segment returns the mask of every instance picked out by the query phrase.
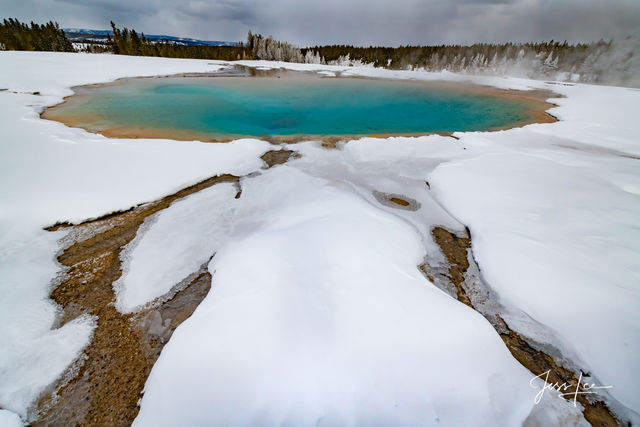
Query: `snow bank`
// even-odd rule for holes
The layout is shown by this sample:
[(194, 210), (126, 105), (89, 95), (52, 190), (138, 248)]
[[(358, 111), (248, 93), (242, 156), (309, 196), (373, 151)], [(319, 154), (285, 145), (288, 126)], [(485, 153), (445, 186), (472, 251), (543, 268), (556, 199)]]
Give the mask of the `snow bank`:
[(191, 72), (213, 72), (223, 69), (227, 63), (213, 60), (200, 60), (145, 57), (134, 57), (123, 55), (102, 55), (78, 53), (5, 51), (0, 54), (0, 61), (2, 65), (0, 88), (18, 92), (39, 92), (43, 95), (51, 95), (66, 96), (72, 94), (71, 87), (80, 85), (107, 82), (126, 77), (145, 76), (157, 76)]
[[(275, 206), (299, 199), (306, 190), (293, 180), (278, 182), (277, 188), (259, 196), (247, 197), (244, 188), (241, 199), (235, 200), (237, 189), (233, 184), (218, 184), (177, 202), (147, 219), (135, 238), (126, 248), (122, 255), (124, 270), (123, 275), (114, 285), (118, 295), (118, 309), (123, 312), (131, 312), (165, 294), (190, 275), (198, 271), (201, 265), (232, 239), (233, 233), (247, 233), (262, 216), (271, 215)], [(402, 217), (414, 227), (414, 232), (422, 237), (431, 251), (438, 252), (424, 224), (438, 224), (460, 229), (462, 225), (443, 210), (425, 191), (425, 178), (444, 156), (454, 156), (462, 152), (461, 147), (452, 146), (451, 139), (435, 135), (428, 138), (433, 142), (427, 145), (408, 138), (383, 141), (370, 139), (358, 144), (350, 144), (343, 149), (329, 151), (312, 142), (300, 143), (291, 147), (303, 156), (291, 164), (308, 175), (324, 179), (349, 188), (376, 207)], [(402, 211), (381, 205), (375, 198), (374, 192), (398, 194), (414, 199), (423, 208), (416, 211)], [(389, 170), (393, 167), (402, 167), (407, 177), (389, 180)], [(405, 160), (409, 152), (416, 161), (413, 167)], [(250, 185), (254, 178), (244, 178), (240, 186)], [(277, 203), (274, 191), (283, 199)], [(430, 157), (432, 166), (428, 167)]]
[(323, 75), (330, 73), (343, 76), (353, 76), (395, 79), (411, 79), (425, 81), (447, 81), (472, 82), (477, 84), (493, 86), (504, 89), (510, 89), (529, 90), (535, 87), (544, 86), (544, 82), (520, 78), (478, 75), (457, 74), (445, 71), (439, 72), (429, 72), (414, 70), (397, 70), (369, 67), (357, 67), (340, 65), (307, 64), (257, 60), (234, 61), (235, 64), (266, 69), (276, 69), (280, 68), (288, 70), (310, 72), (317, 72)]
[[(242, 197), (237, 203), (261, 208), (242, 212), (230, 242), (219, 251), (208, 268), (214, 277), (212, 290), (193, 315), (178, 328), (151, 372), (135, 425), (421, 425), (520, 424), (531, 408), (529, 373), (513, 359), (491, 326), (478, 314), (431, 286), (416, 267), (424, 256), (424, 246), (412, 227), (393, 215), (378, 210), (352, 190), (284, 166), (244, 181)], [(192, 216), (207, 215), (207, 210), (193, 210)]]
[[(59, 376), (87, 343), (93, 327), (90, 318), (82, 318), (52, 331), (57, 309), (49, 298), (50, 283), (60, 269), (54, 258), (59, 248), (56, 242), (63, 234), (44, 232), (42, 228), (60, 221), (79, 221), (155, 199), (208, 177), (222, 173), (245, 174), (260, 167), (263, 162), (258, 158), (268, 147), (267, 143), (254, 140), (243, 140), (228, 144), (179, 143), (159, 140), (113, 140), (39, 119), (38, 113), (44, 106), (60, 101), (62, 96), (71, 94), (70, 86), (107, 81), (126, 76), (213, 71), (223, 66), (213, 62), (99, 55), (20, 52), (0, 52), (0, 89), (10, 89), (0, 92), (0, 201), (0, 325), (0, 406), (26, 417), (28, 408), (45, 387)], [(33, 95), (13, 92), (40, 92)]]
[[(527, 371), (499, 355), (505, 347), (483, 318), (430, 285), (416, 268), (426, 253), (438, 253), (425, 224), (441, 224), (458, 230), (461, 226), (426, 193), (424, 179), (444, 156), (460, 156), (464, 151), (449, 138), (433, 136), (425, 138), (366, 139), (329, 152), (310, 142), (294, 145), (303, 157), (284, 166), (242, 181), (242, 198), (236, 200), (222, 188), (193, 195), (157, 214), (148, 227), (141, 231), (127, 256), (135, 267), (124, 274), (120, 288), (153, 298), (154, 283), (134, 278), (169, 275), (192, 261), (197, 247), (206, 248), (199, 259), (216, 254), (209, 268), (214, 277), (213, 290), (190, 319), (180, 326), (164, 350), (147, 383), (140, 414), (136, 421), (139, 425), (172, 425), (180, 420), (188, 425), (321, 424), (389, 425), (464, 424), (480, 419), (479, 423), (518, 425), (526, 418), (527, 425), (539, 425), (553, 419), (580, 426), (580, 411), (553, 394), (534, 406), (535, 390), (529, 387)], [(384, 207), (370, 193), (375, 189), (417, 199), (421, 208), (414, 212)], [(214, 221), (204, 241), (186, 220)], [(390, 172), (404, 164), (406, 168), (389, 180)], [(406, 153), (412, 153), (413, 162), (406, 162)], [(485, 384), (478, 389), (467, 382)], [(464, 383), (453, 387), (448, 381)]]
[(454, 215), (470, 227), (473, 237), (474, 253), (486, 279), (507, 305), (519, 307), (535, 319), (553, 328), (571, 356), (578, 355), (583, 367), (591, 370), (602, 383), (615, 386), (610, 392), (630, 408), (640, 408), (640, 403), (636, 378), (640, 377), (637, 355), (640, 351), (640, 314), (637, 309), (639, 302), (640, 266), (637, 259), (640, 248), (640, 231), (636, 225), (640, 214), (639, 193), (631, 193), (609, 181), (610, 168), (619, 164), (614, 173), (637, 179), (637, 167), (632, 161), (612, 161), (575, 154), (572, 165), (545, 158), (519, 154), (495, 154), (439, 166), (431, 177), (437, 196)]
[(233, 224), (230, 209), (234, 203), (237, 190), (232, 183), (216, 184), (189, 197), (175, 202), (168, 208), (148, 218), (138, 232), (136, 237), (123, 252), (123, 276), (113, 284), (117, 294), (119, 311), (131, 312), (143, 305), (165, 294), (190, 275), (198, 271), (225, 242)]
[[(441, 164), (429, 177), (436, 196), (451, 213), (471, 229), (473, 237), (473, 251), (485, 278), (508, 306), (518, 308), (555, 333), (555, 343), (565, 355), (593, 375), (600, 384), (614, 386), (608, 392), (633, 411), (640, 411), (640, 390), (635, 379), (640, 377), (637, 355), (640, 350), (640, 316), (634, 307), (640, 306), (640, 234), (638, 224), (640, 216), (640, 176), (638, 162), (640, 125), (634, 116), (640, 105), (640, 92), (636, 90), (579, 85), (563, 86), (555, 88), (567, 97), (554, 100), (560, 105), (551, 111), (563, 120), (551, 125), (533, 125), (504, 132), (456, 134), (467, 148), (468, 159)], [(535, 331), (519, 331), (537, 339)]]

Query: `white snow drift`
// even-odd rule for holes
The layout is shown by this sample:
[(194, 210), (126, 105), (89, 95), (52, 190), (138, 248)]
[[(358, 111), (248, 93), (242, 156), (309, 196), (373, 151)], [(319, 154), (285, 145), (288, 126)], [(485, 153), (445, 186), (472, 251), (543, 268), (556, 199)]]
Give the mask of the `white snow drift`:
[(240, 216), (232, 241), (219, 250), (208, 268), (214, 275), (212, 290), (193, 315), (175, 333), (150, 376), (136, 425), (421, 425), (520, 424), (533, 406), (528, 373), (511, 356), (493, 329), (481, 316), (430, 285), (416, 267), (424, 257), (424, 246), (411, 225), (391, 214), (382, 212), (347, 188), (284, 166), (244, 182), (242, 197), (237, 203)]

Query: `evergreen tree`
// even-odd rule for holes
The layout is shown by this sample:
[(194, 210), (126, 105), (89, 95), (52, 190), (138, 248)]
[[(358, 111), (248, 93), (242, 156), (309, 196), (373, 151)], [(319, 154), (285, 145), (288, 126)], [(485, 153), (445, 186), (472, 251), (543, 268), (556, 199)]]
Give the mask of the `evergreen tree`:
[(40, 25), (32, 22), (29, 25), (22, 23), (16, 19), (11, 18), (9, 19), (4, 19), (0, 26), (0, 47), (2, 50), (55, 51), (63, 51), (70, 52), (74, 51), (73, 45), (67, 38), (63, 31), (59, 28), (58, 24), (51, 21), (45, 24)]

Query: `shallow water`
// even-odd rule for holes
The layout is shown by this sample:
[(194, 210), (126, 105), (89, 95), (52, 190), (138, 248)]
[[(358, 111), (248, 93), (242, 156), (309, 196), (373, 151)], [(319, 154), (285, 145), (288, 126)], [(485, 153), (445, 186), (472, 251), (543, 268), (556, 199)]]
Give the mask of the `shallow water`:
[(56, 109), (54, 120), (62, 116), (72, 117), (75, 125), (99, 131), (128, 128), (191, 133), (207, 137), (281, 135), (339, 135), (406, 134), (494, 129), (530, 120), (531, 104), (522, 101), (450, 89), (413, 81), (347, 78), (214, 77), (207, 78), (181, 78), (135, 79), (116, 84), (85, 88)]

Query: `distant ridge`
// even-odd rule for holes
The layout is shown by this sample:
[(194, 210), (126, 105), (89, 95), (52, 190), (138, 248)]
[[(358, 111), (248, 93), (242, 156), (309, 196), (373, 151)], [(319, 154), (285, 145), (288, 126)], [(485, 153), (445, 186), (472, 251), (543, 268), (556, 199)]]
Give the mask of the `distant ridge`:
[[(190, 38), (186, 38), (164, 35), (157, 35), (145, 34), (145, 37), (150, 40), (156, 42), (167, 42), (193, 46), (234, 46), (238, 44), (236, 42), (222, 41), (209, 41)], [(107, 36), (112, 36), (113, 34), (111, 30), (99, 30), (72, 28), (64, 28), (63, 30), (71, 42), (80, 42), (88, 40), (98, 42), (106, 41)]]

